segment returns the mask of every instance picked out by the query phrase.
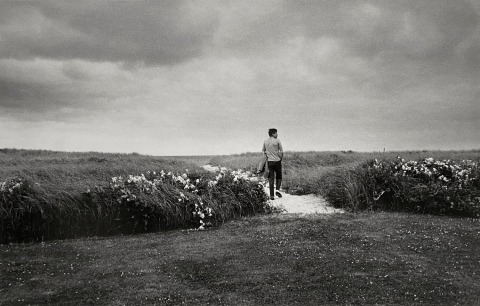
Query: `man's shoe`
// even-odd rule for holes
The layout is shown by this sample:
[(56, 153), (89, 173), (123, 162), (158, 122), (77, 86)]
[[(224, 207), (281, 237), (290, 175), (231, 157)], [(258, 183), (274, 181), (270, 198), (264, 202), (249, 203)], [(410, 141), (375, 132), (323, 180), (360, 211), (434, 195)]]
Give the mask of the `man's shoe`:
[(282, 194), (280, 192), (276, 191), (276, 193), (275, 193), (277, 197), (281, 198), (282, 196)]
[(270, 196), (270, 200), (274, 200), (274, 196)]

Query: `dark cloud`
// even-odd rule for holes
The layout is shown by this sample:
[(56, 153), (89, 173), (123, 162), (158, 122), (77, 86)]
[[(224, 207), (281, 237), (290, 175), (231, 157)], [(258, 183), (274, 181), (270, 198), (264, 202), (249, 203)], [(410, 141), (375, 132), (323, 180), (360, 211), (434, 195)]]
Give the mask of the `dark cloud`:
[[(294, 0), (286, 0), (276, 4), (269, 12), (258, 2), (248, 3), (257, 10), (247, 13), (235, 7), (228, 21), (228, 26), (220, 27), (223, 39), (218, 44), (223, 53), (267, 58), (286, 51), (297, 38), (305, 39), (299, 46), (304, 49), (298, 52), (298, 56), (302, 57), (306, 64), (316, 69), (320, 75), (330, 74), (347, 78), (357, 86), (359, 90), (369, 90), (374, 97), (401, 94), (404, 90), (420, 83), (438, 81), (438, 75), (461, 75), (465, 82), (479, 82), (480, 48), (480, 23), (479, 10), (468, 0), (451, 1), (383, 0), (360, 1), (350, 0), (327, 1), (311, 0), (300, 1)], [(315, 59), (315, 52), (324, 47), (328, 48), (329, 43), (335, 44), (335, 55), (328, 61)], [(448, 77), (436, 84), (443, 87), (443, 82), (448, 82)], [(365, 74), (366, 67), (371, 73)]]
[[(479, 70), (471, 67), (477, 67), (480, 60), (479, 44), (480, 19), (477, 11), (469, 1), (418, 1), (414, 0), (402, 1), (372, 1), (320, 1), (288, 2), (297, 19), (304, 27), (304, 34), (313, 40), (323, 37), (331, 37), (344, 47), (345, 56), (361, 58), (375, 71), (370, 75), (348, 75), (351, 79), (358, 83), (359, 89), (369, 90), (373, 97), (387, 98), (404, 95), (406, 90), (427, 84), (432, 84), (430, 91), (443, 88), (453, 82), (462, 83), (479, 83)], [(425, 98), (419, 95), (419, 99)]]
[(50, 100), (54, 95), (47, 94), (49, 93), (48, 86), (40, 84), (31, 84), (10, 80), (0, 79), (0, 108), (13, 108), (28, 109), (43, 108), (41, 101)]
[(67, 84), (58, 84), (56, 85), (47, 83), (5, 79), (0, 77), (0, 110), (4, 113), (16, 114), (29, 113), (34, 117), (40, 115), (39, 120), (44, 120), (48, 116), (53, 116), (59, 119), (56, 115), (63, 108), (72, 108), (77, 109), (97, 107), (95, 100), (108, 97), (102, 97), (102, 92), (82, 92), (78, 87)]
[(324, 36), (337, 38), (351, 48), (353, 53), (371, 57), (387, 54), (403, 55), (410, 58), (417, 58), (421, 60), (445, 56), (452, 53), (453, 49), (463, 40), (474, 32), (479, 22), (479, 17), (471, 3), (467, 0), (459, 1), (440, 0), (436, 1), (420, 1), (414, 0), (398, 1), (390, 0), (354, 1), (347, 0), (341, 1), (287, 1), (287, 8), (301, 26), (308, 37), (315, 38)]
[(101, 105), (101, 101), (111, 99), (124, 92), (118, 88), (125, 85), (125, 81), (119, 81), (119, 77), (112, 76), (106, 81), (101, 78), (93, 72), (79, 69), (83, 66), (71, 63), (60, 65), (47, 61), (24, 62), (12, 60), (0, 61), (0, 111), (14, 115), (30, 113), (33, 117), (40, 115), (39, 119), (44, 119), (48, 116), (54, 116), (63, 109), (86, 109), (95, 112)]
[[(322, 37), (335, 38), (354, 55), (377, 60), (376, 64), (388, 63), (393, 57), (412, 62), (433, 62), (437, 64), (454, 56), (457, 46), (472, 36), (478, 29), (479, 17), (471, 2), (466, 0), (452, 1), (448, 0), (428, 1), (406, 0), (402, 1), (386, 0), (356, 1), (349, 0), (327, 1), (310, 0), (302, 1), (292, 0), (276, 3), (254, 1), (231, 4), (227, 2), (207, 2), (200, 5), (185, 1), (142, 1), (104, 1), (90, 0), (75, 3), (60, 1), (6, 1), (0, 3), (2, 45), (0, 49), (0, 57), (26, 58), (39, 57), (62, 59), (78, 58), (94, 61), (121, 61), (128, 65), (138, 63), (161, 65), (174, 64), (202, 55), (218, 33), (221, 22), (228, 24), (227, 29), (216, 43), (220, 53), (227, 52), (241, 54), (245, 52), (261, 53), (270, 48), (275, 50), (290, 39), (301, 36), (314, 40)], [(479, 62), (478, 42), (463, 49), (462, 57), (466, 65)], [(222, 12), (226, 20), (221, 21)]]
[(184, 1), (104, 1), (91, 0), (78, 2), (52, 1), (4, 1), (0, 3), (1, 18), (0, 27), (2, 42), (0, 49), (0, 58), (28, 58), (39, 57), (59, 59), (84, 59), (94, 61), (107, 61), (131, 63), (145, 63), (149, 65), (166, 65), (181, 62), (202, 54), (205, 46), (211, 39), (217, 18), (213, 11), (208, 11), (197, 8)]

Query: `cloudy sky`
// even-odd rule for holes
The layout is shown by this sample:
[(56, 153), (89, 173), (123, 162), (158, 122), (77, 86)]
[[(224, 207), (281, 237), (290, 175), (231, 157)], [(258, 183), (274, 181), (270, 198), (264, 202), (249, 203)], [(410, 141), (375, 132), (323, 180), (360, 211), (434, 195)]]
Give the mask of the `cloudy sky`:
[(114, 1), (7, 1), (0, 1), (0, 148), (16, 148), (70, 151), (131, 152), (156, 155), (226, 154), (259, 151), (270, 127), (276, 127), (286, 150), (295, 151), (353, 150), (360, 151), (480, 148), (480, 1), (476, 0), (327, 0), (305, 1), (296, 0)]

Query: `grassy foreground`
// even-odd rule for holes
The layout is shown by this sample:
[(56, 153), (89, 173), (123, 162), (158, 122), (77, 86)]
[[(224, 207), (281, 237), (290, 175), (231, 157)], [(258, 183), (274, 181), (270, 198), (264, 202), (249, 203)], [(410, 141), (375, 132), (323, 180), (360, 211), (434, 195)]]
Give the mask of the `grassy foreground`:
[(370, 304), (391, 304), (472, 305), (480, 303), (480, 223), (478, 219), (455, 218), (397, 213), (322, 215), (306, 217), (294, 217), (286, 215), (259, 216), (230, 222), (217, 229), (206, 231), (172, 231), (139, 235), (55, 241), (41, 243), (0, 245), (0, 304), (104, 304), (115, 305), (126, 304), (267, 305)]

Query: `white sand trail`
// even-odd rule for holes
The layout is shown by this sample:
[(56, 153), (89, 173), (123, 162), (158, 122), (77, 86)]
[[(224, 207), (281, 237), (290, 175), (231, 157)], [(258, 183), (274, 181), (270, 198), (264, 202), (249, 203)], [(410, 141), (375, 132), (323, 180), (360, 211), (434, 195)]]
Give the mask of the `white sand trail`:
[[(292, 195), (285, 193), (281, 192), (282, 196), (281, 198), (275, 196), (275, 200), (269, 200), (270, 204), (273, 206), (283, 209), (282, 213), (305, 214), (323, 214), (344, 213), (343, 209), (339, 209), (329, 206), (327, 201), (322, 197), (314, 195)], [(266, 186), (265, 191), (268, 195), (270, 190)]]
[[(328, 205), (328, 202), (322, 197), (314, 195), (291, 195), (281, 191), (282, 197), (280, 198), (276, 196), (274, 200), (268, 200), (271, 205), (281, 209), (283, 214), (323, 214), (344, 213), (344, 210), (335, 208)], [(208, 171), (215, 172), (220, 171), (219, 167), (208, 165), (204, 165), (203, 168)], [(262, 177), (257, 181), (265, 186), (264, 189), (266, 194), (269, 195), (268, 183)]]

